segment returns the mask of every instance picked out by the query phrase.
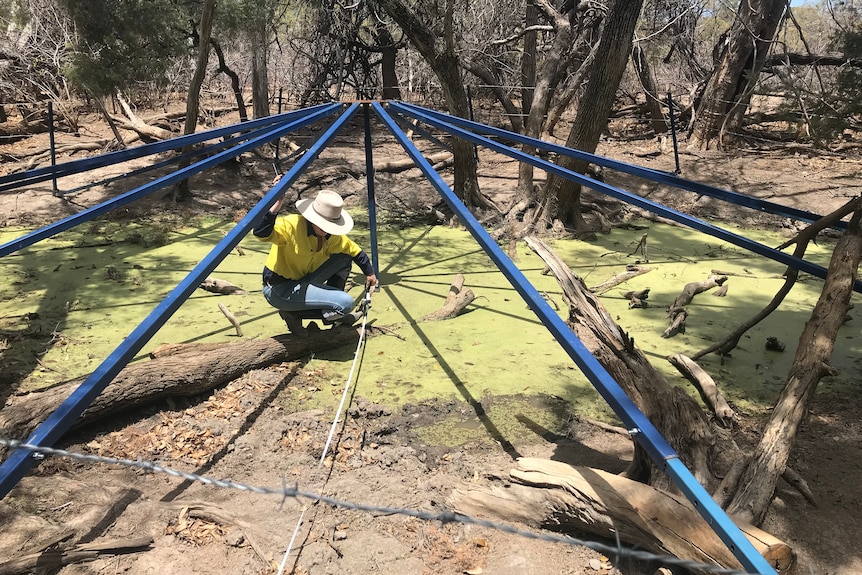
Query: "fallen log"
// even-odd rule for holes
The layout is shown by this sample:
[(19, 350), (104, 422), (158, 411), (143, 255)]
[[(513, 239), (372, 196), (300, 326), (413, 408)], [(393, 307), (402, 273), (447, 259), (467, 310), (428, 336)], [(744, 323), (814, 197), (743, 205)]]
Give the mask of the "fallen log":
[(675, 354), (668, 357), (668, 361), (695, 386), (705, 402), (726, 427), (732, 425), (738, 418), (719, 390), (712, 377), (693, 360), (682, 354)]
[[(288, 335), (229, 343), (206, 349), (190, 346), (194, 353), (177, 353), (127, 365), (82, 414), (74, 428), (101, 418), (173, 396), (191, 396), (227, 383), (250, 370), (263, 368), (273, 364), (298, 359), (312, 353), (348, 345), (356, 345), (359, 331), (340, 327), (311, 333), (303, 339)], [(23, 439), (50, 414), (85, 380), (85, 376), (46, 390), (10, 398), (0, 412), (0, 428), (6, 438)]]
[[(10, 496), (0, 502), (0, 515), (3, 519), (3, 528), (0, 532), (0, 546), (4, 556), (0, 563), (0, 575), (35, 572), (37, 566), (45, 568), (44, 572), (56, 572), (51, 566), (57, 567), (102, 554), (135, 550), (148, 544), (142, 540), (103, 542), (86, 542), (97, 536), (142, 495), (136, 490), (118, 485), (84, 482), (55, 473), (48, 482), (42, 477), (25, 477), (15, 487)], [(36, 508), (19, 504), (26, 501), (38, 502)], [(50, 508), (58, 513), (45, 513)]]
[(216, 293), (224, 295), (243, 295), (247, 293), (244, 289), (226, 280), (216, 279), (218, 278), (209, 277), (199, 284), (199, 288), (212, 293)]
[(627, 265), (625, 272), (616, 275), (600, 284), (589, 288), (591, 292), (596, 294), (601, 295), (613, 288), (635, 277), (652, 271), (652, 268), (638, 265)]
[(687, 318), (687, 311), (683, 308), (675, 308), (669, 311), (670, 324), (662, 334), (662, 338), (669, 338), (679, 333), (685, 333), (685, 322)]
[[(475, 516), (490, 516), (507, 521), (523, 523), (536, 528), (552, 525), (565, 532), (584, 532), (611, 540), (615, 538), (657, 554), (668, 555), (701, 563), (741, 569), (741, 565), (709, 525), (686, 499), (598, 469), (571, 466), (561, 462), (535, 458), (520, 458), (509, 476), (513, 483), (476, 487), (472, 485), (455, 490), (447, 502), (459, 513)], [(758, 551), (781, 573), (785, 573), (793, 566), (794, 554), (789, 545), (752, 525), (737, 523), (741, 530)]]
[(176, 135), (171, 131), (151, 125), (144, 121), (135, 114), (128, 102), (124, 99), (119, 92), (116, 96), (128, 119), (129, 123), (129, 128), (136, 132), (144, 141), (159, 140), (167, 140), (172, 138)]
[(674, 301), (670, 306), (671, 309), (683, 307), (689, 304), (694, 298), (698, 294), (709, 290), (715, 287), (723, 285), (727, 280), (727, 276), (711, 274), (706, 280), (698, 282), (691, 282), (685, 285), (682, 292)]
[(152, 536), (144, 536), (128, 539), (119, 539), (93, 542), (74, 546), (68, 549), (51, 549), (10, 560), (0, 564), (0, 575), (18, 575), (22, 573), (35, 572), (52, 572), (66, 565), (92, 560), (101, 557), (141, 551), (152, 545), (153, 541)]
[(468, 288), (464, 290), (463, 285), (465, 280), (463, 274), (457, 274), (452, 282), (444, 304), (440, 309), (424, 316), (422, 321), (439, 321), (453, 318), (460, 314), (475, 298), (475, 294)]

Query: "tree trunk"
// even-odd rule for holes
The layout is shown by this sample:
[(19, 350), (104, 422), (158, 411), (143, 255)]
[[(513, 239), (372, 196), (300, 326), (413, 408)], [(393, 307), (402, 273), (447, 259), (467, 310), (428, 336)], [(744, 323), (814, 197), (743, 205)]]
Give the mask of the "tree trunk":
[[(570, 307), (568, 323), (577, 336), (677, 452), (681, 459), (706, 489), (711, 492), (719, 485), (721, 479), (742, 454), (727, 430), (712, 424), (701, 406), (681, 388), (669, 384), (662, 374), (655, 369), (629, 336), (616, 324), (597, 298), (569, 268), (547, 246), (537, 239), (531, 237), (526, 239), (527, 245), (539, 255), (551, 269), (562, 287), (565, 298)], [(655, 487), (671, 491), (677, 489), (664, 474), (656, 471), (645, 451), (636, 442), (633, 460), (625, 474), (628, 478), (651, 484)]]
[(748, 107), (754, 86), (766, 60), (776, 31), (784, 15), (787, 4), (786, 0), (741, 0), (731, 29), (716, 49), (720, 54), (715, 67), (701, 94), (695, 101), (695, 117), (689, 140), (689, 146), (702, 148), (719, 147), (730, 142), (741, 127), (744, 114)]
[[(519, 458), (517, 468), (509, 471), (514, 484), (483, 486), (470, 485), (454, 491), (448, 499), (451, 506), (459, 512), (473, 516), (489, 516), (538, 528), (551, 526), (565, 532), (585, 532), (610, 540), (617, 538), (628, 545), (645, 549), (655, 554), (672, 555), (681, 559), (742, 569), (737, 560), (718, 536), (687, 500), (622, 477), (597, 469), (571, 466), (561, 462), (531, 458)], [(759, 552), (782, 573), (794, 564), (794, 552), (788, 545), (756, 527), (742, 523), (738, 526)]]
[[(193, 134), (196, 130), (199, 108), (200, 90), (204, 80), (209, 56), (209, 50), (216, 4), (216, 0), (205, 0), (202, 10), (200, 26), (200, 34), (195, 71), (190, 84), (187, 96), (186, 115), (184, 131), (184, 135)], [(175, 201), (187, 201), (191, 196), (188, 179), (184, 179), (176, 184), (173, 196)], [(181, 170), (190, 165), (192, 159), (186, 158), (179, 163), (178, 169)], [(183, 155), (191, 150), (187, 147), (183, 149)]]
[(650, 124), (653, 130), (656, 135), (662, 135), (666, 134), (668, 130), (668, 126), (665, 120), (662, 107), (656, 86), (654, 75), (647, 59), (646, 54), (638, 43), (633, 47), (632, 54), (632, 62), (638, 77), (644, 90), (647, 108), (651, 117)]
[[(529, 107), (524, 109), (526, 116), (524, 123), (524, 135), (534, 138), (540, 138), (546, 115), (560, 77), (561, 70), (568, 62), (567, 56), (571, 53), (574, 36), (570, 20), (558, 11), (546, 0), (535, 0), (554, 27), (554, 39), (551, 47), (544, 55), (541, 65), (535, 75)], [(518, 191), (518, 200), (534, 201), (536, 197), (533, 187), (534, 166), (522, 161), (519, 166)], [(521, 150), (528, 154), (535, 154), (535, 146), (524, 144)]]
[(268, 27), (269, 23), (266, 18), (255, 18), (251, 33), (252, 55), (252, 102), (254, 119), (270, 116), (268, 86), (267, 55), (269, 45), (268, 36)]
[(521, 107), (524, 115), (529, 115), (531, 109), (536, 81), (537, 41), (537, 31), (530, 28), (538, 24), (539, 11), (534, 0), (527, 0), (525, 9), (524, 26), (525, 30), (521, 60)]
[(834, 372), (829, 363), (838, 333), (846, 318), (862, 253), (862, 210), (855, 212), (846, 232), (835, 246), (821, 295), (802, 333), (787, 383), (781, 393), (760, 441), (727, 509), (756, 523), (762, 522), (772, 497), (778, 477), (784, 472), (800, 423), (808, 411), (810, 402), (821, 378)]
[[(274, 337), (213, 346), (209, 344), (183, 346), (166, 355), (159, 355), (156, 359), (128, 364), (83, 413), (75, 425), (80, 426), (98, 419), (171, 396), (188, 396), (198, 394), (229, 382), (250, 370), (263, 368), (272, 364), (296, 359), (312, 353), (347, 345), (355, 345), (358, 335), (357, 330), (338, 328), (309, 333), (308, 337), (300, 339), (290, 335), (280, 335)], [(85, 376), (40, 392), (11, 398), (0, 412), (0, 427), (7, 438), (23, 439), (51, 413), (85, 380)]]
[(376, 19), (374, 31), (376, 43), (381, 53), (381, 76), (383, 84), (382, 89), (382, 98), (385, 100), (401, 100), (400, 84), (397, 72), (397, 57), (398, 47), (388, 29), (380, 19)]
[[(567, 139), (566, 146), (588, 152), (595, 152), (601, 135), (605, 128), (631, 49), (633, 34), (644, 0), (615, 1), (606, 19), (601, 37), (594, 67), (585, 91), (579, 102), (574, 123)], [(586, 224), (580, 212), (580, 202), (581, 186), (573, 181), (556, 176), (549, 176), (547, 186), (547, 191), (543, 208), (543, 219), (548, 226), (556, 219), (571, 225), (578, 231), (586, 231)], [(586, 161), (563, 158), (559, 165), (577, 172), (584, 173), (588, 165)]]
[(218, 72), (222, 72), (229, 77), (232, 89), (237, 106), (239, 117), (241, 122), (246, 122), (248, 118), (238, 74), (229, 67), (226, 62), (223, 51), (219, 43), (215, 40), (211, 38), (211, 44), (215, 53), (216, 53), (219, 64)]
[[(461, 74), (461, 68), (455, 45), (454, 31), (452, 26), (453, 12), (453, 0), (448, 0), (446, 4), (447, 9), (444, 21), (444, 36), (440, 41), (430, 26), (422, 21), (404, 0), (378, 0), (379, 4), (399, 26), (427, 62), (440, 82), (449, 113), (459, 117), (469, 119), (469, 107), (466, 92)], [(467, 206), (493, 208), (493, 204), (480, 193), (477, 176), (473, 145), (469, 142), (460, 138), (453, 138), (452, 145), (454, 156), (454, 191)]]

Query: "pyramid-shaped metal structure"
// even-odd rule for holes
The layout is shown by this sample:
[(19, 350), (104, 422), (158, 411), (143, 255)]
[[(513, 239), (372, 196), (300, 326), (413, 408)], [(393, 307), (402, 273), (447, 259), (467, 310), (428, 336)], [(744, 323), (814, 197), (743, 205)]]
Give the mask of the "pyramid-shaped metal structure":
[[(371, 250), (373, 264), (378, 268), (371, 124), (371, 113), (379, 118), (554, 337), (583, 372), (657, 466), (669, 476), (730, 549), (749, 573), (774, 574), (774, 570), (691, 474), (668, 443), (509, 258), (444, 181), (400, 127), (413, 120), (577, 182), (753, 252), (825, 279), (826, 270), (819, 266), (552, 163), (500, 142), (528, 145), (563, 156), (574, 157), (674, 187), (730, 201), (746, 207), (811, 222), (821, 216), (683, 179), (679, 176), (620, 162), (401, 102), (392, 101), (321, 105), (76, 161), (0, 177), (0, 192), (150, 155), (212, 141), (206, 148), (184, 153), (173, 160), (205, 156), (194, 163), (119, 196), (0, 246), (0, 258), (173, 184), (304, 127), (326, 121), (330, 122), (313, 143), (299, 153), (296, 162), (257, 204), (77, 388), (25, 441), (30, 446), (51, 447), (69, 430), (81, 414), (243, 238), (277, 198), (283, 195), (360, 109), (364, 117)], [(5, 497), (34, 464), (34, 451), (23, 447), (13, 451), (0, 467), (0, 498)], [(420, 128), (416, 131), (439, 145), (430, 131)], [(856, 282), (855, 291), (862, 291), (862, 283)]]

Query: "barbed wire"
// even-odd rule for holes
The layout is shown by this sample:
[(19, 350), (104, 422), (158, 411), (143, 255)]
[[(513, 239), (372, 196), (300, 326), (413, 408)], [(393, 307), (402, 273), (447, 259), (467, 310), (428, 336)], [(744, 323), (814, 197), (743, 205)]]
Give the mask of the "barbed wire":
[(477, 518), (451, 511), (444, 511), (435, 513), (414, 509), (358, 503), (340, 499), (314, 492), (288, 486), (283, 480), (281, 488), (259, 487), (229, 480), (217, 479), (179, 470), (150, 461), (139, 459), (135, 460), (100, 456), (30, 444), (17, 440), (0, 437), (0, 444), (12, 449), (25, 449), (37, 456), (61, 457), (85, 462), (124, 466), (152, 473), (160, 473), (209, 486), (234, 489), (258, 494), (280, 496), (279, 511), (288, 498), (301, 499), (323, 503), (336, 508), (389, 515), (399, 515), (426, 521), (472, 525), (483, 527), (528, 539), (585, 547), (609, 557), (656, 562), (666, 566), (713, 573), (719, 575), (756, 575), (746, 571), (707, 564), (666, 555), (660, 555), (647, 551), (623, 547), (620, 543), (615, 546), (558, 534), (527, 531), (510, 525)]

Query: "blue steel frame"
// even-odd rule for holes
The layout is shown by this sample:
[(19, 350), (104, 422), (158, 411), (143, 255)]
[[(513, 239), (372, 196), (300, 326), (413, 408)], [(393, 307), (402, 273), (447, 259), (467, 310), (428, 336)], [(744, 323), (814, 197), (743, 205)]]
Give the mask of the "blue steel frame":
[[(718, 535), (747, 571), (764, 575), (775, 575), (775, 571), (679, 459), (678, 455), (646, 417), (624, 392), (617, 383), (509, 258), (402, 131), (380, 103), (374, 103), (375, 111), (412, 159), (485, 251), (563, 348), (579, 367), (640, 444), (649, 454), (655, 464), (669, 476)], [(392, 108), (401, 109), (400, 105), (389, 103)]]
[[(372, 263), (378, 269), (377, 240), (370, 106), (491, 258), (649, 454), (657, 466), (665, 471), (748, 571), (768, 575), (776, 573), (691, 474), (668, 443), (516, 267), (402, 131), (395, 120), (379, 102), (363, 103)], [(284, 194), (356, 112), (360, 103), (350, 105), (250, 212), (212, 250), (70, 396), (29, 437), (26, 443), (45, 446), (53, 444), (68, 430), (87, 407), (247, 233), (273, 202)], [(738, 194), (690, 182), (678, 177), (584, 153), (402, 103), (391, 102), (393, 110), (561, 176), (642, 207), (765, 256), (819, 276), (821, 268), (717, 228), (709, 224), (489, 140), (456, 126), (463, 126), (572, 157), (576, 157), (689, 190), (736, 202)], [(327, 117), (343, 107), (333, 103), (237, 125), (248, 133), (234, 140), (249, 138), (246, 142), (119, 197), (1, 246), (1, 257), (166, 186), (298, 128)], [(152, 145), (0, 179), (0, 184), (37, 182), (207, 140), (237, 131), (236, 127), (223, 128)], [(0, 500), (4, 497), (35, 463), (30, 450), (18, 449), (0, 465)], [(787, 216), (814, 222), (819, 216), (801, 212), (786, 212)], [(748, 206), (771, 211), (767, 202)], [(280, 127), (268, 131), (264, 127), (276, 124)]]
[[(516, 143), (529, 145), (564, 156), (578, 159), (681, 189), (716, 198), (749, 208), (807, 222), (815, 222), (823, 216), (817, 214), (771, 202), (736, 192), (685, 179), (673, 174), (627, 163), (572, 148), (569, 148), (509, 131), (493, 127), (403, 102), (404, 109), (412, 109), (442, 121), (474, 132), (508, 140)], [(847, 229), (847, 222), (837, 222), (833, 227), (837, 229)]]
[[(68, 431), (81, 414), (164, 324), (201, 283), (250, 231), (263, 214), (298, 178), (356, 112), (360, 104), (354, 103), (325, 131), (308, 151), (213, 249), (122, 342), (64, 402), (31, 434), (25, 443), (42, 446), (51, 446)], [(34, 464), (34, 453), (25, 449), (16, 449), (0, 466), (0, 499), (6, 496)], [(278, 128), (267, 135), (270, 140), (285, 132), (288, 128)], [(244, 149), (260, 145), (264, 140), (261, 136), (262, 141), (248, 144)], [(342, 105), (334, 105), (328, 108), (330, 114)]]
[(334, 104), (323, 104), (315, 107), (294, 111), (279, 115), (265, 117), (225, 127), (208, 130), (123, 150), (108, 153), (88, 158), (66, 162), (53, 166), (0, 176), (0, 192), (29, 184), (30, 185), (51, 179), (88, 171), (92, 169), (181, 148), (239, 132), (246, 132), (290, 121), (304, 117), (311, 113), (331, 107)]
[[(597, 191), (640, 207), (666, 218), (672, 220), (760, 255), (823, 279), (827, 274), (827, 269), (823, 267), (733, 233), (688, 215), (568, 169), (481, 136), (438, 118), (438, 114), (427, 114), (424, 109), (393, 102), (389, 102), (390, 108), (453, 134), (554, 174), (579, 183)], [(857, 279), (854, 283), (854, 291), (862, 293), (862, 280)], [(664, 177), (677, 177), (649, 170), (655, 174), (660, 174)]]
[(4, 256), (71, 228), (83, 222), (140, 198), (215, 165), (219, 164), (248, 150), (262, 145), (285, 134), (315, 122), (337, 111), (341, 106), (336, 103), (316, 110), (304, 117), (300, 117), (289, 123), (268, 131), (241, 144), (148, 183), (110, 200), (82, 211), (0, 246), (0, 257)]

